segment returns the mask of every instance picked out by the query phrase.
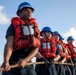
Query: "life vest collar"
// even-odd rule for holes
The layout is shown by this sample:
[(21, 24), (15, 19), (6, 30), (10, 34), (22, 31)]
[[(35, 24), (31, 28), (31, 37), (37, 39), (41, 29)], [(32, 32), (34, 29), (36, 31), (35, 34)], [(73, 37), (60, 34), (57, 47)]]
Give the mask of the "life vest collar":
[[(14, 23), (16, 21), (19, 25), (20, 23), (24, 25), (25, 24), (27, 23), (23, 21), (21, 18), (18, 17), (14, 17), (11, 19), (11, 23)], [(32, 18), (28, 21), (29, 24), (31, 24), (31, 23), (35, 23), (35, 20), (36, 20), (35, 18)], [(19, 22), (21, 22), (19, 23)]]

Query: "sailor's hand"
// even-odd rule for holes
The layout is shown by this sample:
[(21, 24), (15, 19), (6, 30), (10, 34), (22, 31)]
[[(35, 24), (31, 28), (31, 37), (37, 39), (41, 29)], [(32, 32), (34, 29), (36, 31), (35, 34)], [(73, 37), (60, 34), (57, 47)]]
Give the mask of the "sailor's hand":
[(50, 63), (49, 62), (46, 58), (43, 57), (38, 60), (42, 61), (46, 62), (44, 63), (46, 64)]
[(52, 59), (50, 59), (49, 62), (49, 64), (54, 64), (54, 60)]
[(1, 67), (5, 69), (3, 70), (7, 72), (10, 71), (10, 67), (9, 62), (3, 62), (2, 66)]
[(65, 62), (63, 61), (58, 62), (61, 64), (62, 64)]
[(19, 68), (20, 67), (24, 68), (27, 62), (23, 59), (22, 59), (20, 60), (19, 61), (17, 64)]

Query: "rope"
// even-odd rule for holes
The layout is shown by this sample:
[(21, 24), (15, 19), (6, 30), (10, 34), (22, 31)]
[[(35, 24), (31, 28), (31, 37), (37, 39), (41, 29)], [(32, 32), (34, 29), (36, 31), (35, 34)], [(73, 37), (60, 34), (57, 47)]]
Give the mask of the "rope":
[[(36, 64), (45, 64), (45, 62), (30, 62), (32, 63), (28, 63), (25, 65), (30, 65), (34, 64), (38, 65)], [(54, 62), (54, 64), (66, 65), (72, 65), (71, 63), (64, 63)], [(11, 65), (10, 68), (15, 68), (19, 66), (17, 65), (16, 63), (15, 65)], [(3, 66), (1, 69), (0, 67), (0, 72), (5, 70), (4, 69)], [(76, 64), (73, 64), (73, 66), (74, 65)], [(48, 63), (49, 65), (49, 62)], [(51, 63), (50, 62), (50, 64), (51, 64)]]

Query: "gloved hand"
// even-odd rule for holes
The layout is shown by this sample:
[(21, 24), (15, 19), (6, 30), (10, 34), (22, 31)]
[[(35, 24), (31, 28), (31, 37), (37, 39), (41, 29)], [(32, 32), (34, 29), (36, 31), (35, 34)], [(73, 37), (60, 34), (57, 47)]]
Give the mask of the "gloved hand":
[(49, 62), (49, 64), (54, 64), (54, 60), (52, 59), (50, 59)]
[(49, 62), (46, 58), (43, 57), (38, 60), (42, 61), (46, 62), (44, 63), (46, 64), (50, 63)]

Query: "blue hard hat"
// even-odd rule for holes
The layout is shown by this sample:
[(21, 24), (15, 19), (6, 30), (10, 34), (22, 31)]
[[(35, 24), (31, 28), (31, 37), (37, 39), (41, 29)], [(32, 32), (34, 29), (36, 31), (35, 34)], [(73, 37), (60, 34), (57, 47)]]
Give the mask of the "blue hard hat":
[(67, 39), (67, 41), (70, 40), (74, 40), (72, 36), (69, 36)]
[(19, 11), (23, 9), (25, 6), (25, 8), (29, 8), (33, 10), (31, 11), (34, 11), (34, 8), (27, 2), (22, 2), (18, 7), (16, 14), (18, 15)]
[(52, 32), (51, 28), (46, 26), (47, 27), (44, 27), (41, 31), (41, 33), (46, 32), (51, 32), (52, 34)]
[(63, 40), (64, 40), (64, 39), (60, 34), (60, 38), (58, 39)]
[(59, 32), (58, 31), (54, 31), (53, 34), (54, 35), (59, 35), (60, 36)]

